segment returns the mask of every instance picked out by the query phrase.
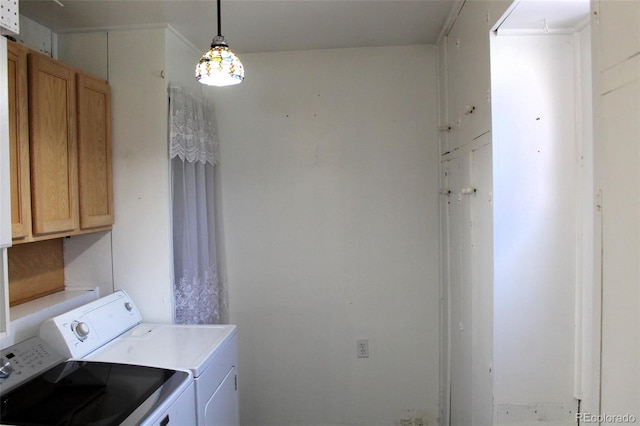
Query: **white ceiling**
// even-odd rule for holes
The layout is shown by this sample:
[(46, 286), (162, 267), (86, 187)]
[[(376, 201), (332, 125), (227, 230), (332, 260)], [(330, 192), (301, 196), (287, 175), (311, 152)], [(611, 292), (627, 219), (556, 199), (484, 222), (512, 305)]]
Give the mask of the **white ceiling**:
[[(222, 32), (234, 51), (241, 53), (351, 47), (427, 44), (435, 43), (452, 8), (460, 4), (454, 0), (222, 0)], [(206, 50), (217, 31), (216, 0), (58, 0), (65, 6), (60, 6), (56, 0), (20, 0), (20, 13), (58, 33), (138, 27), (169, 24), (196, 47)], [(585, 23), (589, 16), (589, 0), (521, 0), (502, 24), (499, 30), (514, 31), (541, 31), (546, 25), (551, 33), (569, 31)]]
[[(451, 9), (456, 4), (453, 0), (222, 0), (222, 32), (232, 49), (238, 53), (353, 47), (423, 44), (434, 44)], [(20, 13), (57, 33), (104, 29), (126, 28), (143, 25), (169, 24), (195, 46), (206, 50), (217, 31), (216, 0), (60, 0), (65, 6), (60, 6), (53, 0), (20, 0)]]

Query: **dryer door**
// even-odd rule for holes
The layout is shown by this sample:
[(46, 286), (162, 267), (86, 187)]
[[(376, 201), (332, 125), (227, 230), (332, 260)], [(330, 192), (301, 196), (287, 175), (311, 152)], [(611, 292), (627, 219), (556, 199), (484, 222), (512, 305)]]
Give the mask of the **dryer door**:
[(236, 378), (236, 368), (232, 367), (220, 385), (213, 394), (211, 398), (207, 403), (205, 409), (205, 420), (204, 424), (207, 426), (222, 426), (239, 425), (238, 400)]

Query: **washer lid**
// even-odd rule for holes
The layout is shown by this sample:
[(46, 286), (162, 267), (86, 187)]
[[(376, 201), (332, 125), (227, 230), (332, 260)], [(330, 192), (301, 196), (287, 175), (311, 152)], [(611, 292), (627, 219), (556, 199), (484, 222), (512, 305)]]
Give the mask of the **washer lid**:
[(169, 368), (187, 369), (192, 371), (194, 377), (198, 377), (217, 355), (219, 351), (236, 333), (236, 325), (180, 325), (148, 324), (142, 323), (89, 355), (86, 359), (155, 366)]

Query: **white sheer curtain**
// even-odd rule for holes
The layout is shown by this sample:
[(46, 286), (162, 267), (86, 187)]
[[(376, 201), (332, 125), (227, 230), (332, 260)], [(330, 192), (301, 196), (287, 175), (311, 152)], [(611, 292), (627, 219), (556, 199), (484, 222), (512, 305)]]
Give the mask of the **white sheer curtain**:
[(172, 184), (175, 321), (179, 324), (211, 324), (228, 322), (226, 282), (217, 254), (215, 202), (216, 194), (214, 183), (215, 166), (218, 161), (218, 139), (213, 108), (200, 97), (195, 96), (183, 88), (173, 85), (169, 88), (170, 106), (170, 149)]

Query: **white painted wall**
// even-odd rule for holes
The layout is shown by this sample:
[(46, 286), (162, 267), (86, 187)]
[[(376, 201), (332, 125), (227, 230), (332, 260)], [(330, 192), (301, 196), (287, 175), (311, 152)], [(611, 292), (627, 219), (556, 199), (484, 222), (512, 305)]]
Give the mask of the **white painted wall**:
[(55, 58), (55, 41), (56, 35), (49, 28), (45, 27), (34, 21), (24, 16), (20, 15), (20, 33), (13, 35), (17, 42), (22, 43), (28, 46), (32, 49), (36, 50), (48, 55), (53, 55)]
[(109, 37), (107, 31), (95, 31), (97, 32), (60, 34), (55, 36), (56, 42), (53, 47), (55, 55), (58, 59), (66, 64), (76, 67), (105, 80), (109, 80), (108, 48)]
[(76, 289), (92, 289), (98, 287), (100, 297), (114, 292), (112, 261), (112, 243), (111, 232), (100, 232), (67, 238), (63, 240), (64, 258), (65, 265), (64, 270), (65, 287)]
[(577, 262), (582, 253), (579, 240), (582, 229), (580, 205), (579, 156), (582, 150), (577, 117), (581, 116), (578, 50), (575, 44), (579, 39), (571, 35), (497, 36), (492, 42), (492, 85), (494, 156), (494, 241), (495, 248), (494, 317), (494, 397), (497, 424), (518, 424), (541, 420), (574, 423), (578, 400), (574, 398), (575, 375)]
[(113, 256), (113, 270), (115, 289), (123, 289), (134, 299), (146, 321), (171, 322), (173, 317), (172, 290), (172, 269), (167, 128), (167, 117), (168, 105), (165, 80), (162, 73), (165, 68), (165, 29), (160, 29), (115, 31), (109, 33), (108, 51), (109, 59), (109, 80), (112, 90), (114, 193), (115, 222), (112, 232)]
[(194, 77), (194, 67), (199, 53), (178, 34), (170, 28), (159, 27), (149, 29), (67, 34), (58, 36), (57, 52), (61, 61), (109, 80), (112, 90), (114, 186), (115, 222), (112, 232), (85, 235), (65, 240), (65, 284), (69, 287), (92, 288), (99, 285), (103, 296), (116, 289), (124, 289), (135, 301), (146, 321), (171, 322), (173, 318), (172, 251), (171, 241), (169, 167), (167, 133), (167, 87), (171, 81), (194, 90), (201, 90)]
[[(241, 55), (247, 74), (243, 85), (212, 90), (220, 125), (223, 205), (232, 322), (239, 325), (241, 424), (246, 425), (397, 425), (402, 418), (421, 417), (433, 425), (438, 414), (438, 328), (439, 270), (437, 113), (435, 48), (424, 46), (328, 50)], [(356, 339), (370, 339), (370, 359), (356, 359)]]
[[(167, 85), (174, 83), (186, 88), (195, 93), (202, 92), (205, 86), (202, 85), (195, 80), (195, 67), (203, 51), (200, 51), (185, 39), (170, 26), (165, 32), (165, 48), (166, 52), (165, 77)], [(203, 46), (202, 49), (208, 48), (208, 46)]]

